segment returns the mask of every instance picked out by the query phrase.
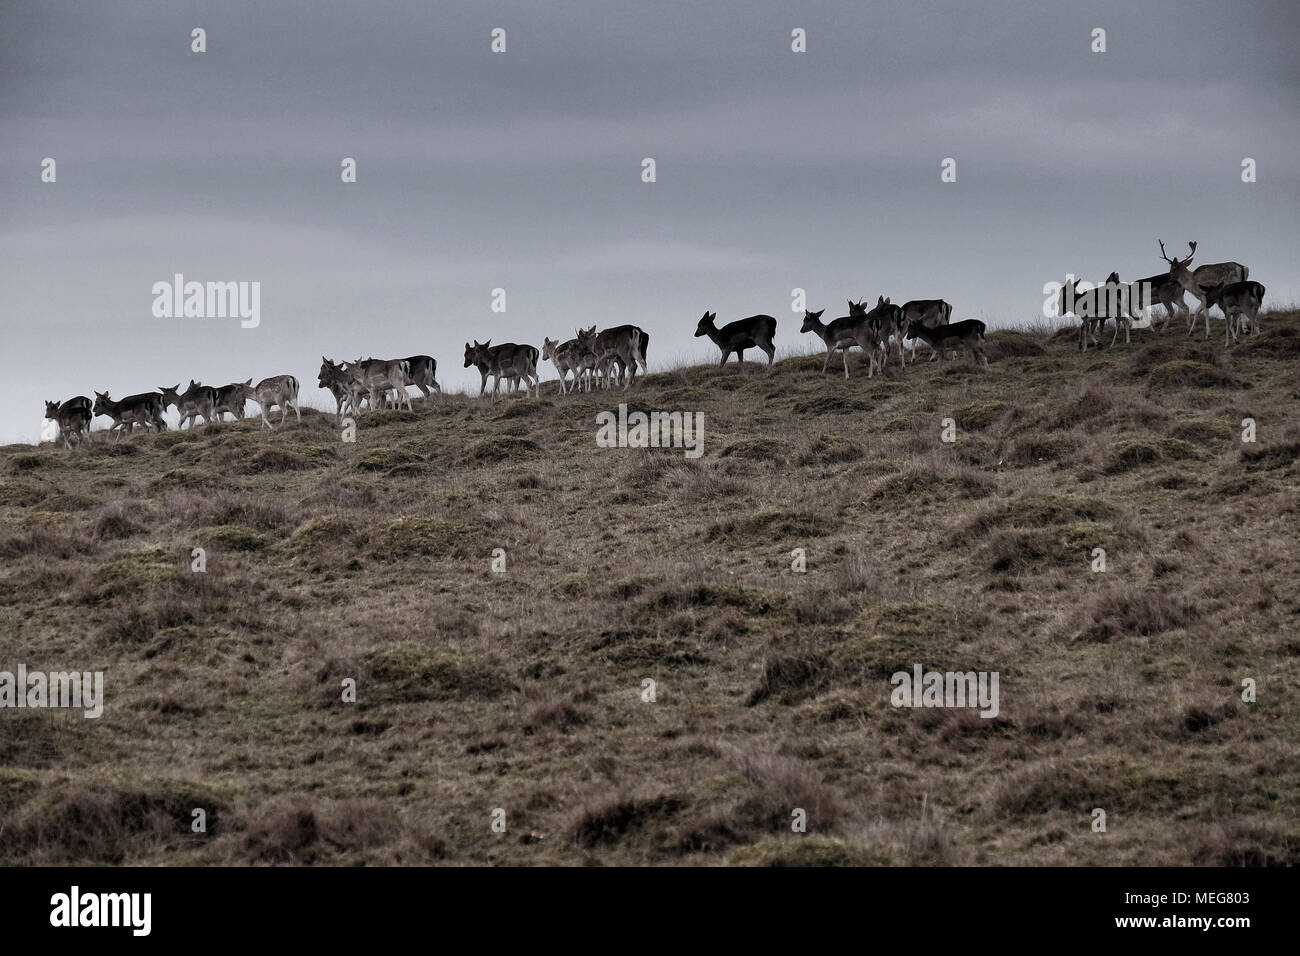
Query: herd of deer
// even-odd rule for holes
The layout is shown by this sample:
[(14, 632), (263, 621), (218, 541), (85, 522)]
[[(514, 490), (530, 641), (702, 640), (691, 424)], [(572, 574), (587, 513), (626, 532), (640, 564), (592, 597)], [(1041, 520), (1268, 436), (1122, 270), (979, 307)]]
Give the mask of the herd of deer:
[[(1086, 352), (1090, 340), (1099, 346), (1101, 333), (1108, 318), (1116, 322), (1111, 342), (1113, 347), (1122, 327), (1128, 344), (1132, 323), (1157, 303), (1165, 308), (1166, 316), (1160, 330), (1165, 331), (1175, 312), (1180, 311), (1189, 316), (1188, 335), (1193, 334), (1199, 316), (1204, 313), (1206, 337), (1210, 331), (1209, 309), (1218, 304), (1225, 317), (1225, 347), (1237, 341), (1239, 335), (1259, 331), (1258, 315), (1266, 289), (1261, 283), (1248, 279), (1249, 268), (1237, 262), (1205, 264), (1193, 269), (1189, 268), (1197, 247), (1196, 241), (1189, 242), (1189, 254), (1181, 259), (1167, 256), (1164, 244), (1160, 239), (1161, 258), (1169, 264), (1169, 270), (1129, 284), (1123, 284), (1113, 271), (1102, 285), (1080, 292), (1074, 279), (1069, 280), (1061, 289), (1060, 315), (1074, 313), (1080, 318), (1079, 349)], [(1184, 300), (1188, 292), (1198, 301), (1198, 310), (1191, 311)]]
[[(1258, 328), (1258, 315), (1265, 289), (1260, 283), (1248, 280), (1248, 267), (1232, 261), (1189, 268), (1198, 244), (1193, 241), (1185, 258), (1168, 258), (1161, 240), (1161, 254), (1170, 270), (1127, 285), (1113, 272), (1099, 287), (1081, 291), (1073, 278), (1061, 290), (1060, 314), (1080, 317), (1079, 349), (1098, 343), (1107, 318), (1116, 321), (1111, 347), (1123, 327), (1126, 344), (1133, 321), (1157, 303), (1167, 310), (1162, 332), (1179, 309), (1189, 316), (1189, 336), (1203, 312), (1209, 336), (1209, 308), (1218, 305), (1226, 317), (1225, 346)], [(800, 333), (814, 332), (826, 346), (823, 374), (836, 351), (841, 352), (845, 378), (849, 378), (848, 351), (856, 345), (868, 356), (868, 377), (883, 372), (895, 349), (900, 370), (915, 361), (918, 340), (929, 346), (932, 360), (945, 358), (949, 350), (965, 350), (977, 365), (988, 366), (984, 350), (985, 323), (974, 319), (950, 323), (952, 306), (942, 300), (913, 300), (898, 306), (882, 295), (874, 306), (848, 300), (848, 314), (823, 323), (824, 311), (806, 312)], [(183, 393), (178, 385), (117, 400), (97, 391), (94, 402), (82, 395), (63, 402), (46, 402), (46, 418), (56, 422), (66, 447), (88, 436), (93, 416), (109, 416), (118, 438), (139, 426), (165, 431), (163, 417), (168, 407), (176, 407), (181, 426), (223, 422), (226, 413), (243, 420), (246, 401), (258, 403), (263, 424), (272, 427), (267, 411), (279, 406), (283, 424), (291, 407), (300, 422), (297, 378), (279, 374), (253, 385), (251, 379), (216, 388), (192, 381)], [(648, 334), (632, 324), (598, 331), (595, 326), (577, 330), (574, 338), (564, 342), (545, 338), (541, 352), (531, 345), (478, 343), (465, 344), (464, 366), (480, 370), (482, 396), (491, 375), (495, 397), (504, 379), (511, 393), (520, 387), (537, 394), (539, 357), (551, 361), (558, 371), (562, 394), (599, 387), (630, 387), (638, 371), (647, 372)], [(408, 386), (418, 386), (425, 398), (441, 389), (436, 380), (436, 361), (428, 355), (398, 359), (368, 359), (337, 363), (323, 357), (317, 384), (336, 398), (336, 417), (360, 413), (363, 404), (412, 407)], [(718, 327), (716, 313), (706, 312), (697, 325), (695, 337), (708, 336), (720, 350), (722, 367), (733, 352), (742, 366), (745, 349), (758, 348), (774, 363), (776, 318), (759, 314)], [(1189, 292), (1200, 306), (1193, 313), (1184, 302)]]

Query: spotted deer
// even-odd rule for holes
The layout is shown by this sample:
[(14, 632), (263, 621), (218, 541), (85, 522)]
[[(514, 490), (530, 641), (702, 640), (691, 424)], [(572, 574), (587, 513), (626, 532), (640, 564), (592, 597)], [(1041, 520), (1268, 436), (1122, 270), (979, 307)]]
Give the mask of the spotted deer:
[(199, 415), (204, 418), (205, 423), (213, 422), (215, 414), (216, 390), (192, 380), (184, 392), (179, 392), (179, 383), (172, 387), (159, 387), (165, 408), (175, 406), (179, 414), (178, 428), (183, 429), (188, 421), (191, 428), (197, 427)]
[(299, 388), (298, 381), (293, 375), (279, 375), (262, 380), (252, 389), (251, 400), (259, 405), (262, 422), (269, 429), (273, 428), (267, 416), (268, 410), (278, 405), (281, 409), (281, 424), (285, 424), (288, 409), (292, 407), (295, 412), (297, 422), (301, 424), (301, 414), (298, 406)]
[[(1200, 303), (1196, 311), (1190, 313), (1188, 336), (1194, 334), (1198, 314), (1204, 312), (1206, 335), (1208, 339), (1210, 326), (1206, 288), (1222, 284), (1226, 285), (1247, 280), (1249, 271), (1248, 267), (1236, 262), (1227, 262), (1201, 265), (1194, 270), (1188, 268), (1196, 252), (1197, 242), (1189, 241), (1189, 254), (1183, 259), (1167, 257), (1163, 240), (1158, 240), (1161, 252), (1161, 258), (1170, 264), (1169, 278), (1179, 283), (1184, 290), (1192, 295)], [(1230, 330), (1225, 332), (1225, 342), (1230, 334)]]
[(567, 380), (568, 373), (572, 372), (574, 379), (572, 387), (575, 391), (579, 387), (582, 370), (582, 347), (576, 337), (562, 343), (545, 337), (541, 353), (544, 359), (549, 360), (554, 364), (559, 375), (562, 395), (570, 390)]
[(372, 409), (392, 391), (394, 407), (405, 405), (408, 410), (412, 409), (410, 397), (405, 388), (411, 381), (409, 361), (402, 359), (384, 360), (360, 359), (347, 365), (346, 369), (352, 380), (353, 404), (357, 408), (359, 391), (364, 390)]
[[(865, 312), (855, 312), (856, 305), (850, 300), (850, 315), (838, 317), (826, 323), (820, 321), (825, 309), (814, 312), (805, 309), (804, 319), (800, 329), (800, 333), (814, 332), (823, 342), (827, 350), (823, 365), (822, 374), (828, 370), (830, 360), (836, 351), (840, 351), (842, 357), (844, 376), (846, 380), (850, 377), (847, 358), (849, 350), (855, 346), (863, 346), (859, 327), (868, 321)], [(875, 358), (872, 351), (868, 350), (869, 377), (875, 366)]]

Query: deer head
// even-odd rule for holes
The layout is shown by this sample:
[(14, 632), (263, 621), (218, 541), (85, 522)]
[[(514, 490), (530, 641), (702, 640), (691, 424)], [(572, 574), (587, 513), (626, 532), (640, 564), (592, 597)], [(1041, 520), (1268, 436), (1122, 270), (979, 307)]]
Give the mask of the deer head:
[(1194, 241), (1189, 241), (1189, 254), (1181, 260), (1176, 257), (1172, 258), (1168, 257), (1162, 240), (1158, 240), (1160, 245), (1161, 253), (1161, 258), (1170, 264), (1170, 278), (1184, 283), (1183, 276), (1187, 277), (1185, 284), (1190, 281), (1191, 274), (1187, 267), (1194, 256), (1198, 244)]
[(825, 311), (824, 309), (816, 312), (811, 312), (805, 309), (805, 317), (800, 332), (803, 333), (814, 330), (820, 326), (820, 318)]

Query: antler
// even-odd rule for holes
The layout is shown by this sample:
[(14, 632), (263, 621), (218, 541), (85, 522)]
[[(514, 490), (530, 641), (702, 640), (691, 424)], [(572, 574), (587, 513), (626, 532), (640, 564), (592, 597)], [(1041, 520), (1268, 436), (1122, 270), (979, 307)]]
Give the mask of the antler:
[(1167, 255), (1163, 241), (1164, 240), (1158, 240), (1160, 246), (1161, 254), (1161, 258), (1168, 262), (1171, 261)]

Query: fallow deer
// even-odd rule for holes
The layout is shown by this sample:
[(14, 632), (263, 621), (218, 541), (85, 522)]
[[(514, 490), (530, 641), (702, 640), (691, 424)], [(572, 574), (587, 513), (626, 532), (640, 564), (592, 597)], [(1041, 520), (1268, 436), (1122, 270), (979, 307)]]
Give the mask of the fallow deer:
[(930, 328), (916, 321), (909, 325), (906, 335), (910, 339), (919, 337), (940, 352), (940, 362), (944, 360), (942, 352), (948, 348), (964, 348), (971, 354), (973, 362), (982, 367), (987, 367), (987, 359), (984, 353), (984, 345), (985, 323), (979, 320), (969, 319), (958, 322), (944, 325), (935, 328)]
[(172, 387), (160, 387), (164, 407), (175, 406), (179, 415), (178, 428), (183, 429), (188, 421), (192, 429), (197, 426), (199, 415), (204, 418), (205, 423), (213, 422), (215, 414), (216, 390), (192, 380), (184, 392), (179, 391), (179, 383)]
[(720, 329), (716, 325), (716, 313), (706, 312), (697, 325), (695, 337), (708, 336), (721, 351), (720, 367), (725, 366), (727, 359), (733, 351), (737, 354), (739, 364), (743, 367), (743, 353), (745, 349), (756, 347), (767, 353), (769, 367), (773, 364), (775, 349), (773, 341), (777, 325), (776, 319), (769, 315), (755, 315), (729, 323)]
[(238, 420), (243, 420), (245, 416), (245, 404), (252, 395), (252, 378), (240, 383), (235, 383), (215, 388), (216, 398), (213, 408), (214, 413), (218, 422), (222, 421), (224, 414), (228, 413)]
[(92, 404), (89, 398), (82, 396), (77, 396), (61, 403), (46, 401), (45, 417), (56, 422), (66, 449), (72, 449), (71, 438), (76, 437), (79, 443), (88, 438), (92, 414)]
[[(929, 328), (933, 328), (946, 324), (950, 321), (952, 306), (943, 299), (937, 300), (911, 300), (901, 305), (900, 355), (901, 357), (901, 340), (906, 337), (905, 332), (912, 322), (917, 321)], [(916, 339), (912, 338), (910, 347), (911, 361), (915, 362)], [(932, 351), (930, 362), (937, 358)]]
[(298, 406), (299, 388), (298, 380), (293, 375), (279, 375), (262, 380), (253, 389), (250, 398), (259, 405), (263, 423), (269, 429), (273, 427), (267, 416), (268, 410), (278, 405), (281, 409), (281, 424), (285, 424), (288, 409), (292, 407), (295, 412), (297, 422), (301, 424), (301, 414)]
[(1259, 331), (1258, 314), (1266, 290), (1262, 284), (1252, 280), (1246, 280), (1229, 284), (1221, 283), (1205, 289), (1207, 308), (1218, 305), (1224, 313), (1231, 341), (1235, 342), (1238, 336), (1238, 328), (1239, 322), (1242, 334)]
[[(1248, 267), (1236, 262), (1226, 262), (1202, 265), (1191, 271), (1188, 266), (1195, 254), (1197, 246), (1195, 241), (1189, 241), (1189, 254), (1181, 260), (1168, 257), (1162, 240), (1158, 240), (1161, 251), (1161, 258), (1170, 263), (1169, 279), (1177, 282), (1199, 302), (1199, 308), (1190, 313), (1188, 336), (1194, 333), (1197, 317), (1201, 312), (1205, 313), (1206, 338), (1209, 336), (1210, 326), (1206, 289), (1221, 284), (1227, 285), (1248, 280)], [(1225, 332), (1225, 341), (1229, 333)]]
[(535, 396), (538, 382), (536, 370), (539, 353), (534, 346), (509, 343), (492, 346), (490, 339), (483, 343), (474, 342), (472, 346), (466, 342), (465, 351), (465, 368), (473, 365), (479, 369), (482, 378), (480, 396), (484, 395), (488, 374), (494, 377), (493, 397), (498, 394), (500, 381), (503, 377), (512, 383), (512, 387), (522, 379), (526, 390), (532, 389)]
[(166, 426), (163, 417), (165, 410), (161, 393), (155, 392), (134, 394), (121, 400), (112, 400), (107, 392), (95, 392), (96, 397), (93, 407), (93, 415), (110, 417), (114, 420), (109, 430), (117, 430), (117, 437), (119, 441), (124, 433), (130, 433), (136, 424), (146, 427), (152, 427), (159, 432), (166, 431)]

